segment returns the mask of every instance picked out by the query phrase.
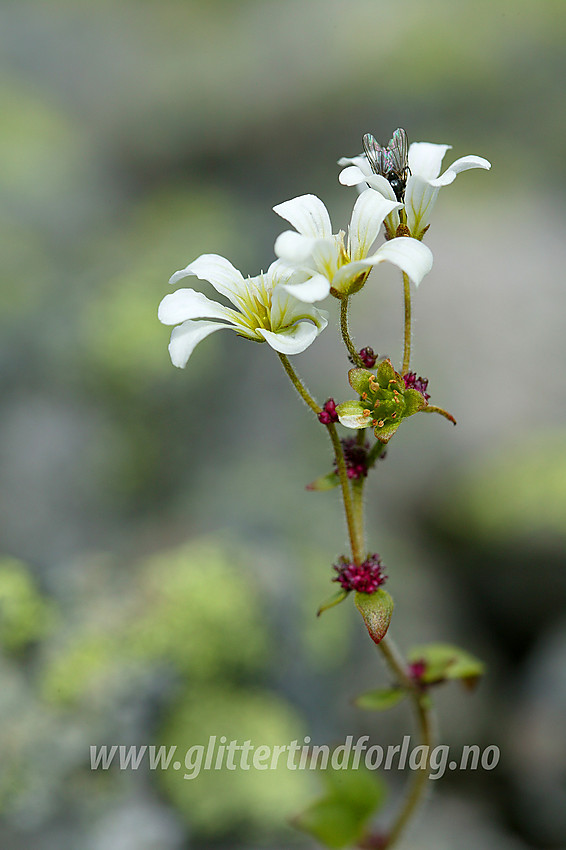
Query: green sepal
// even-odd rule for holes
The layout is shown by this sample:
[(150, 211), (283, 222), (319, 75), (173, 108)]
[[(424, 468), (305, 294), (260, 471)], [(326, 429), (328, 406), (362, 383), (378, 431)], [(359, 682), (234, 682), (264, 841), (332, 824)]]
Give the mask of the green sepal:
[(315, 838), (325, 846), (337, 850), (357, 844), (365, 835), (370, 820), (382, 805), (385, 798), (385, 785), (381, 779), (364, 767), (354, 768), (350, 766), (339, 769), (329, 768), (319, 771), (326, 790), (326, 794), (293, 819), (294, 825)]
[(378, 589), (376, 592), (371, 594), (356, 592), (355, 599), (355, 603), (363, 618), (371, 638), (377, 645), (382, 640), (388, 629), (393, 612), (394, 604), (392, 597), (384, 589)]
[(407, 656), (410, 663), (425, 661), (425, 670), (419, 681), (425, 684), (433, 684), (448, 680), (460, 679), (467, 687), (473, 687), (485, 671), (485, 665), (473, 655), (462, 649), (451, 644), (433, 643), (411, 648)]
[(373, 372), (363, 368), (354, 368), (349, 370), (348, 375), (348, 379), (351, 386), (360, 396), (365, 392), (368, 392), (369, 388), (370, 379), (376, 380)]
[(407, 417), (427, 407), (427, 402), (422, 393), (415, 389), (409, 388), (404, 391), (404, 398), (406, 406), (403, 416)]
[(306, 486), (306, 490), (311, 491), (321, 491), (319, 492), (330, 490), (340, 485), (340, 480), (338, 474), (334, 471), (325, 475), (321, 476)]
[(400, 688), (391, 688), (387, 689), (380, 689), (368, 691), (360, 695), (354, 700), (354, 704), (359, 708), (372, 711), (382, 711), (393, 707), (403, 700), (406, 696), (407, 692)]
[(405, 385), (403, 380), (399, 374), (395, 370), (389, 358), (379, 362), (376, 372), (377, 381), (382, 389), (389, 389), (392, 381), (399, 385), (397, 389), (404, 389)]
[(387, 423), (382, 427), (374, 427), (374, 433), (375, 437), (383, 444), (387, 444), (393, 435), (394, 435), (402, 421), (403, 420), (399, 420), (394, 423)]
[(325, 611), (341, 603), (348, 595), (350, 591), (342, 589), (335, 593), (321, 604), (317, 611), (317, 616), (319, 616)]
[(340, 423), (346, 427), (354, 429), (360, 429), (368, 427), (371, 423), (372, 416), (363, 413), (369, 406), (358, 400), (352, 400), (341, 403), (336, 406), (336, 412), (339, 418)]

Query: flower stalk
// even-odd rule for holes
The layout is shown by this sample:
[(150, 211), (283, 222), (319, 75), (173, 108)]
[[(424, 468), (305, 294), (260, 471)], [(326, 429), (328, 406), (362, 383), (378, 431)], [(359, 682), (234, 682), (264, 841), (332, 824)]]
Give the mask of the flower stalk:
[(340, 299), (340, 328), (343, 341), (349, 355), (350, 359), (356, 366), (363, 367), (364, 363), (351, 338), (349, 330), (349, 297), (347, 296)]

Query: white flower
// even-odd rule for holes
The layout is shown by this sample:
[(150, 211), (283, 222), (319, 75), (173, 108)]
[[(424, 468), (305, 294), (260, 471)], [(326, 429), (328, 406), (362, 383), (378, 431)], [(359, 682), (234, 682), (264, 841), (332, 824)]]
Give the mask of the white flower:
[(200, 292), (190, 289), (182, 288), (164, 297), (159, 306), (158, 319), (166, 325), (174, 325), (169, 346), (172, 363), (180, 368), (184, 367), (197, 344), (215, 331), (225, 328), (237, 331), (239, 335), (258, 342), (268, 342), (273, 349), (284, 354), (296, 354), (304, 351), (327, 325), (327, 314), (297, 300), (284, 285), (292, 281), (293, 271), (276, 260), (266, 272), (247, 280), (227, 259), (215, 254), (203, 254), (185, 268), (173, 274), (169, 282), (174, 284), (183, 278), (192, 275), (210, 282), (217, 292), (227, 298), (237, 309), (230, 308), (208, 298)]
[[(472, 155), (463, 157), (452, 163), (444, 173), (440, 174), (442, 159), (451, 146), (420, 142), (410, 144), (408, 155), (408, 162), (411, 174), (407, 180), (404, 203), (407, 219), (407, 225), (413, 237), (420, 240), (430, 222), (430, 215), (440, 188), (453, 182), (459, 172), (473, 168), (491, 169), (491, 165), (487, 159)], [(339, 165), (346, 166), (339, 176), (340, 183), (347, 186), (357, 185), (362, 188), (368, 185), (390, 200), (395, 200), (395, 195), (389, 182), (384, 176), (373, 173), (366, 156), (364, 154), (351, 158), (344, 157), (339, 160)], [(396, 208), (387, 218), (386, 227), (390, 235), (394, 235), (399, 224), (399, 215)]]
[(385, 217), (402, 206), (398, 201), (388, 199), (372, 189), (368, 189), (359, 196), (354, 206), (348, 230), (347, 245), (344, 244), (344, 231), (333, 235), (329, 214), (323, 202), (316, 196), (309, 194), (292, 199), (274, 207), (274, 211), (292, 224), (298, 232), (286, 231), (277, 238), (274, 252), (289, 266), (302, 271), (308, 278), (303, 282), (285, 284), (285, 288), (299, 299), (309, 303), (325, 298), (331, 290), (340, 296), (354, 293), (363, 285), (371, 268), (384, 261), (392, 263), (404, 271), (417, 285), (432, 267), (432, 254), (426, 246), (406, 236), (392, 239), (370, 254), (371, 250)]

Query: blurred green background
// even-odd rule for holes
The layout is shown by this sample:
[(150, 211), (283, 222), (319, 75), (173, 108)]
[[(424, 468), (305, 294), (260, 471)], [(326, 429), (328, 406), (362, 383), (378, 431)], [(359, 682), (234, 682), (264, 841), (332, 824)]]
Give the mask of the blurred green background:
[[(0, 845), (7, 850), (155, 850), (313, 847), (286, 822), (318, 787), (307, 773), (208, 773), (189, 783), (174, 771), (90, 771), (90, 744), (193, 744), (214, 734), (279, 744), (307, 735), (320, 744), (368, 733), (376, 743), (398, 743), (411, 721), (403, 707), (385, 715), (368, 715), (351, 706), (356, 693), (387, 681), (353, 606), (345, 604), (317, 621), (313, 612), (330, 591), (330, 566), (346, 546), (336, 493), (308, 494), (303, 485), (330, 469), (329, 449), (319, 426), (297, 402), (273, 352), (226, 333), (201, 344), (185, 372), (172, 368), (167, 353), (169, 331), (155, 319), (171, 273), (206, 251), (225, 255), (247, 275), (269, 266), (274, 238), (285, 226), (269, 208), (306, 191), (324, 198), (336, 228), (346, 226), (354, 195), (338, 184), (336, 159), (359, 152), (362, 132), (386, 141), (398, 125), (413, 139), (453, 144), (446, 161), (471, 153), (489, 158), (492, 172), (470, 171), (441, 193), (427, 238), (436, 263), (415, 297), (414, 369), (429, 378), (433, 400), (457, 415), (457, 429), (438, 417), (416, 417), (404, 425), (368, 490), (369, 546), (381, 553), (397, 605), (392, 630), (402, 647), (432, 639), (459, 643), (488, 661), (489, 675), (473, 696), (450, 687), (438, 692), (442, 742), (498, 744), (502, 763), (493, 773), (451, 773), (436, 783), (434, 797), (404, 847), (511, 850), (566, 847), (566, 616), (566, 390), (564, 246), (566, 10), (563, 0), (405, 0), (404, 4), (372, 0), (276, 0), (13, 2), (0, 3), (1, 374), (0, 415)], [(398, 361), (401, 354), (401, 290), (395, 272), (382, 268), (352, 307), (356, 341)], [(330, 328), (295, 363), (318, 398), (349, 398), (333, 303)], [(390, 775), (392, 806), (403, 777)]]

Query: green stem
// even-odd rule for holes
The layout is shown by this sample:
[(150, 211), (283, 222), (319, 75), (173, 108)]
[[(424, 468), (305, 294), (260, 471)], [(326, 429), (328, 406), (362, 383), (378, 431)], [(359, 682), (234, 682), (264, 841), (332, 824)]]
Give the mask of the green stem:
[(360, 552), (361, 560), (354, 562), (360, 563), (364, 560), (365, 556), (364, 510), (363, 497), (363, 492), (365, 480), (363, 477), (352, 482), (353, 506), (354, 535), (357, 546)]
[(377, 440), (368, 453), (367, 458), (367, 462), (368, 468), (372, 468), (376, 461), (382, 454), (386, 448), (386, 444), (383, 443)]
[(430, 755), (433, 745), (433, 714), (428, 702), (428, 697), (417, 693), (413, 690), (411, 694), (419, 728), (421, 746), (427, 746), (425, 762), (413, 775), (403, 804), (390, 829), (384, 848), (390, 848), (394, 846), (415, 814), (424, 797), (430, 766)]
[[(384, 848), (392, 848), (411, 820), (423, 798), (428, 778), (430, 754), (433, 740), (433, 718), (427, 695), (423, 694), (408, 675), (404, 658), (388, 633), (377, 646), (388, 668), (400, 687), (406, 691), (413, 704), (419, 731), (420, 744), (428, 748), (426, 752), (425, 765), (412, 776), (405, 799), (391, 827)], [(365, 545), (363, 523), (363, 491), (364, 479), (353, 482), (353, 516), (351, 521), (347, 510), (347, 520), (351, 529), (350, 534), (358, 551), (365, 552)], [(369, 454), (374, 461), (384, 448), (383, 444), (377, 443)]]
[(343, 449), (334, 422), (326, 426), (333, 444), (337, 468), (340, 481), (344, 506), (353, 562), (360, 565), (364, 560), (363, 547), (363, 517), (358, 504), (354, 502), (347, 472)]
[(409, 370), (411, 350), (411, 298), (410, 281), (408, 275), (403, 272), (404, 296), (404, 345), (403, 362), (401, 372), (402, 375), (407, 374)]
[[(352, 553), (352, 557), (355, 563), (363, 563), (363, 548), (360, 549), (358, 543), (360, 538), (356, 531), (360, 521), (356, 516), (354, 509), (351, 490), (342, 446), (334, 423), (328, 423), (326, 427), (333, 445), (337, 469), (340, 481), (348, 531)], [(294, 369), (286, 355), (277, 353), (288, 376), (301, 397), (317, 416), (322, 409), (313, 399)]]
[[(389, 636), (385, 636), (378, 645), (386, 664), (401, 687), (406, 690), (413, 704), (417, 719), (421, 744), (428, 747), (425, 765), (414, 774), (403, 804), (389, 832), (385, 848), (392, 847), (404, 831), (422, 800), (428, 777), (430, 753), (433, 739), (433, 719), (427, 696), (421, 693), (407, 674), (404, 659)], [(333, 445), (338, 473), (340, 480), (353, 562), (359, 564), (363, 562), (365, 549), (365, 541), (363, 517), (363, 479), (353, 482), (351, 487), (347, 474), (343, 449), (334, 423), (329, 423), (326, 427)], [(283, 366), (298, 393), (316, 415), (322, 410), (311, 396), (291, 365), (286, 355), (278, 354)], [(377, 443), (368, 454), (373, 463), (383, 449), (383, 444)], [(347, 304), (345, 314), (347, 324)]]
[(347, 296), (341, 298), (340, 319), (340, 325), (342, 337), (351, 359), (357, 367), (363, 367), (363, 363), (358, 352), (355, 347), (349, 332), (348, 314), (349, 306), (349, 297)]

